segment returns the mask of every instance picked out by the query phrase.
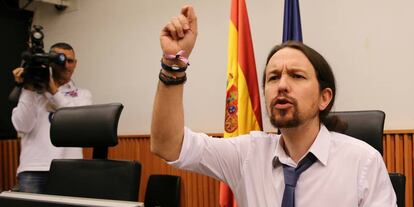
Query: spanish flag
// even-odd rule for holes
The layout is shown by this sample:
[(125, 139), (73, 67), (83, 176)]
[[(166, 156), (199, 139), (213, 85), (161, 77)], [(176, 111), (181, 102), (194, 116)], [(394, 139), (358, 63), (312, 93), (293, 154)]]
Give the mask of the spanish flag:
[[(227, 78), (226, 99), (224, 137), (227, 138), (249, 133), (251, 130), (262, 130), (262, 121), (260, 103), (260, 96), (253, 48), (246, 5), (244, 0), (232, 0), (229, 32)], [(224, 183), (220, 183), (220, 207), (229, 207), (236, 206), (231, 190)]]

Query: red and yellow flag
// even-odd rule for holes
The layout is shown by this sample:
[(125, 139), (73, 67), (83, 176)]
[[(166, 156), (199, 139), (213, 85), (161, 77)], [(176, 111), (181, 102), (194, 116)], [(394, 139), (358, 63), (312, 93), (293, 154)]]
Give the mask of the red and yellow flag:
[[(228, 64), (227, 75), (225, 122), (225, 127), (224, 138), (232, 137), (248, 133), (253, 130), (262, 130), (262, 122), (259, 89), (252, 41), (246, 5), (244, 0), (232, 0), (231, 9), (231, 16), (229, 30)], [(229, 207), (236, 206), (231, 190), (224, 183), (220, 183), (220, 207)]]

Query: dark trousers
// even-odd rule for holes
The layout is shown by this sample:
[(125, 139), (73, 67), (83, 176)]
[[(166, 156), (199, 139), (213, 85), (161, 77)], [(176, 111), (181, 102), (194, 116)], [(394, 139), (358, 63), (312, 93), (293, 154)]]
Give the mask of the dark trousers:
[(44, 193), (48, 177), (49, 172), (47, 171), (25, 171), (23, 172), (22, 172), (17, 175), (18, 183), (18, 191), (22, 192), (35, 193)]

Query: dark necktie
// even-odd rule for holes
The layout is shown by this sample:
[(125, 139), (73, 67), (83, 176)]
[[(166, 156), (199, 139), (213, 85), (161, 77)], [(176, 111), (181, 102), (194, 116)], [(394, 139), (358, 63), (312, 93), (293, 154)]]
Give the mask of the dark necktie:
[(282, 201), (282, 207), (295, 207), (295, 189), (297, 181), (298, 180), (301, 173), (307, 169), (316, 161), (316, 157), (311, 153), (308, 153), (299, 163), (296, 169), (287, 165), (283, 164), (283, 169), (285, 184), (285, 188)]

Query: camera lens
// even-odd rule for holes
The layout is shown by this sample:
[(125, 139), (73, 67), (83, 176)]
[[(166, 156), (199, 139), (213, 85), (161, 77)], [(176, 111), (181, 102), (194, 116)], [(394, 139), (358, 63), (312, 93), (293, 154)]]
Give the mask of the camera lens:
[(66, 60), (66, 56), (64, 54), (60, 53), (59, 52), (58, 57), (59, 62), (60, 62), (64, 63)]
[(33, 38), (40, 40), (43, 39), (43, 34), (40, 32), (34, 32), (33, 34)]

